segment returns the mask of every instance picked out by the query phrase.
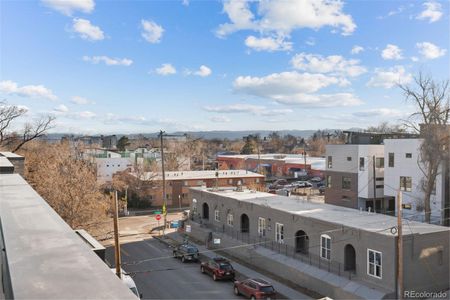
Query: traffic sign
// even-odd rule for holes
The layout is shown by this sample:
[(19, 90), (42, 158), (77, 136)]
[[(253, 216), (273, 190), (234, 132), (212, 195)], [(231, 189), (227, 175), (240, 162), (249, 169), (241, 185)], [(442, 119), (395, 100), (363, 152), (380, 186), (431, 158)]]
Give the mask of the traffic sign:
[(153, 214), (161, 214), (161, 211), (157, 210), (158, 211), (154, 211)]
[(157, 221), (158, 219), (158, 222), (161, 218), (161, 215), (159, 214), (158, 213), (155, 217)]

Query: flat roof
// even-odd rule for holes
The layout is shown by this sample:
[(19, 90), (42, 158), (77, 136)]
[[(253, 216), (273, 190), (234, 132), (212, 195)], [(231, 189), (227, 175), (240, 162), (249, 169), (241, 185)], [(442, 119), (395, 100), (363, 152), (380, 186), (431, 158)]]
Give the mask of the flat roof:
[[(246, 160), (247, 159), (257, 160), (259, 159), (263, 162), (268, 160), (271, 161), (278, 161), (283, 162), (286, 164), (299, 164), (303, 165), (305, 162), (303, 155), (297, 154), (261, 154), (259, 158), (257, 154), (253, 154), (247, 155), (237, 154), (239, 155), (217, 155), (217, 158), (228, 158), (233, 159), (233, 158)], [(325, 163), (326, 159), (323, 157), (313, 157), (306, 155), (306, 164), (315, 167), (318, 169), (325, 169)]]
[(8, 158), (0, 156), (0, 168), (14, 168), (14, 165), (10, 162)]
[(0, 152), (0, 156), (7, 157), (5, 158), (12, 159), (24, 159), (24, 157), (15, 153), (11, 152), (4, 151)]
[(14, 295), (14, 299), (125, 299), (136, 300), (135, 296), (122, 281), (113, 274), (108, 267), (90, 248), (32, 188), (19, 174), (2, 174), (0, 178), (0, 214), (1, 228), (4, 240), (12, 288)]
[[(397, 218), (383, 214), (371, 213), (364, 211), (327, 204), (307, 201), (292, 197), (281, 196), (268, 193), (246, 190), (240, 192), (230, 189), (224, 189), (217, 191), (212, 191), (211, 189), (191, 188), (192, 189), (240, 201), (270, 208), (286, 212), (292, 214), (333, 224), (386, 235), (394, 236), (390, 229), (397, 226)], [(421, 234), (446, 231), (450, 233), (450, 228), (419, 222), (404, 220), (403, 235), (416, 234)]]
[[(207, 170), (203, 171), (175, 171), (165, 172), (165, 176), (166, 180), (189, 180), (216, 179), (216, 172), (218, 172), (218, 179), (224, 178), (228, 179), (235, 178), (252, 178), (257, 177), (264, 178), (264, 175), (249, 171), (245, 170), (221, 170), (217, 171), (213, 170)], [(141, 180), (162, 180), (162, 175), (159, 171), (158, 173), (152, 172), (147, 172), (141, 175)], [(137, 177), (137, 174), (131, 173), (133, 176)]]

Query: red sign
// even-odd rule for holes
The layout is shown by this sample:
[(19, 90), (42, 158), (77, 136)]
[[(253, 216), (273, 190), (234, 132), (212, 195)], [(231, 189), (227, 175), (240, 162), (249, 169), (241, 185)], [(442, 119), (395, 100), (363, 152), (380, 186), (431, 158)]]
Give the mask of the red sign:
[(161, 218), (161, 215), (159, 214), (158, 213), (155, 217), (157, 221), (158, 219), (158, 222)]

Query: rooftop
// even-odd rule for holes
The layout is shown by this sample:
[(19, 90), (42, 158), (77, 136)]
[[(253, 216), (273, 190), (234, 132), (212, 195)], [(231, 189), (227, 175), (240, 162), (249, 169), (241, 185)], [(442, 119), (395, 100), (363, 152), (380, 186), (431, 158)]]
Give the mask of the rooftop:
[(7, 287), (10, 279), (14, 299), (136, 299), (129, 289), (110, 271), (108, 267), (90, 248), (28, 184), (19, 174), (1, 174), (0, 179), (0, 238), (3, 237), (9, 276), (3, 275)]
[[(204, 171), (175, 171), (165, 172), (166, 180), (200, 180), (204, 179), (227, 178), (252, 178), (257, 177), (264, 178), (264, 175), (244, 170), (221, 170), (217, 171), (213, 170), (206, 170)], [(146, 172), (141, 176), (141, 180), (162, 180), (162, 174), (153, 172)], [(137, 177), (137, 174), (132, 173), (132, 175)], [(218, 173), (218, 177), (216, 177), (216, 172)]]
[[(230, 189), (223, 189), (215, 192), (210, 189), (192, 188), (192, 189), (244, 202), (267, 207), (297, 215), (304, 217), (370, 232), (375, 232), (387, 235), (392, 235), (391, 228), (397, 226), (397, 218), (383, 214), (371, 213), (343, 207), (302, 200), (291, 197), (280, 196), (272, 194), (247, 190), (240, 192)], [(403, 230), (403, 235), (418, 234), (447, 231), (450, 233), (450, 228), (418, 222), (403, 220), (404, 225)]]
[[(274, 153), (270, 154), (261, 154), (258, 158), (257, 154), (242, 155), (244, 154), (232, 155), (218, 155), (217, 158), (227, 158), (248, 159), (266, 161), (266, 160), (277, 161), (283, 162), (287, 164), (304, 164), (305, 160), (303, 155), (297, 154), (279, 154)], [(317, 166), (319, 169), (323, 164), (323, 169), (325, 165), (325, 158), (321, 157), (313, 157), (306, 155), (306, 164), (308, 165)]]

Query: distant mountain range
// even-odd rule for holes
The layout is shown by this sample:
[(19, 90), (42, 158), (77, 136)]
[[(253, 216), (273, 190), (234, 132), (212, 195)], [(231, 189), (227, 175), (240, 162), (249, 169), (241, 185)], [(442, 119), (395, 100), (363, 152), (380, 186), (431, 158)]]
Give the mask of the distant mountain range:
[[(307, 138), (313, 135), (317, 130), (277, 130), (279, 131), (271, 130), (245, 130), (241, 131), (181, 131), (169, 133), (170, 134), (178, 135), (182, 135), (186, 134), (190, 136), (195, 138), (212, 139), (227, 139), (231, 140), (240, 139), (251, 134), (258, 134), (262, 137), (268, 136), (271, 132), (276, 132), (282, 136), (290, 134), (296, 137)], [(155, 132), (156, 133), (128, 134), (122, 134), (118, 133), (115, 135), (119, 138), (125, 135), (132, 139), (137, 137), (142, 136), (149, 138), (153, 138), (157, 137), (159, 133)], [(58, 140), (65, 136), (70, 136), (73, 134), (55, 133), (51, 133), (46, 136), (46, 139), (51, 140)], [(339, 129), (325, 129), (321, 131), (332, 133)], [(361, 129), (352, 128), (351, 131), (357, 131)], [(77, 137), (82, 135), (72, 135)]]

